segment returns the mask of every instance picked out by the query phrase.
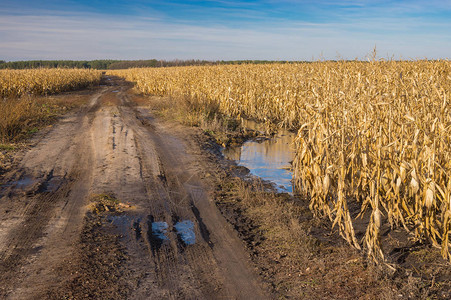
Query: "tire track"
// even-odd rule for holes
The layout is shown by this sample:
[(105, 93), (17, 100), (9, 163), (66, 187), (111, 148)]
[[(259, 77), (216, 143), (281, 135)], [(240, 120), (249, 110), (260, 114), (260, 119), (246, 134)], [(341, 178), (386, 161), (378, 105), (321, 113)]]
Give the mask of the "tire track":
[[(14, 225), (5, 230), (1, 230), (0, 277), (2, 284), (0, 291), (0, 298), (23, 299), (28, 298), (30, 289), (36, 291), (35, 298), (39, 295), (39, 286), (47, 284), (54, 284), (56, 279), (51, 270), (70, 252), (71, 246), (67, 239), (77, 239), (83, 213), (80, 210), (87, 196), (90, 182), (89, 154), (90, 150), (86, 142), (86, 131), (90, 125), (100, 98), (108, 89), (104, 89), (92, 96), (90, 102), (77, 113), (65, 117), (49, 132), (47, 137), (41, 141), (25, 155), (17, 169), (6, 175), (6, 182), (1, 191), (1, 197), (0, 211), (5, 212), (1, 219), (2, 224), (15, 220)], [(28, 182), (21, 187), (17, 185), (17, 178), (28, 178)]]

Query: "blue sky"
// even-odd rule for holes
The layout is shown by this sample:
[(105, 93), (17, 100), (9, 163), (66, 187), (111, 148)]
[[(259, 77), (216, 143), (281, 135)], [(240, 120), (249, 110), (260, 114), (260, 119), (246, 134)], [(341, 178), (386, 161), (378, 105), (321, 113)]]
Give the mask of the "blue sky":
[(142, 0), (129, 1), (121, 0), (92, 0), (88, 1), (60, 0), (39, 1), (35, 0), (0, 0), (0, 60), (63, 59), (181, 59), (231, 60), (236, 59), (301, 60), (366, 58), (376, 44), (379, 57), (400, 59), (437, 58), (451, 58), (451, 0), (397, 0), (345, 0), (341, 1), (325, 0), (249, 0), (245, 1), (225, 0), (187, 1), (172, 0), (164, 1)]

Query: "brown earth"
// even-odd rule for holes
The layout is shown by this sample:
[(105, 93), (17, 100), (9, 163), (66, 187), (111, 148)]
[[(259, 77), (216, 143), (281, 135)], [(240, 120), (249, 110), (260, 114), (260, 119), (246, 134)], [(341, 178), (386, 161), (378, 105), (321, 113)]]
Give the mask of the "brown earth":
[[(10, 170), (2, 175), (0, 190), (0, 299), (251, 299), (270, 298), (252, 265), (243, 242), (217, 209), (211, 196), (213, 190), (203, 178), (209, 173), (199, 151), (188, 147), (186, 140), (186, 127), (171, 126), (154, 119), (147, 110), (135, 105), (129, 90), (132, 86), (117, 78), (107, 78), (102, 87), (93, 92), (88, 103), (80, 109), (63, 117), (57, 124), (36, 137), (34, 146), (17, 154)], [(184, 222), (191, 224), (196, 238), (187, 241), (176, 227)], [(159, 221), (168, 225), (163, 238), (158, 230)]]

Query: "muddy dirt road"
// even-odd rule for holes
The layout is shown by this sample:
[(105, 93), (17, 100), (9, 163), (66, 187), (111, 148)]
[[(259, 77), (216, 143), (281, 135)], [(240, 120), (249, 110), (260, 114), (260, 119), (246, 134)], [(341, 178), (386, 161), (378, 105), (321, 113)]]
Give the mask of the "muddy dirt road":
[[(220, 214), (209, 196), (209, 188), (201, 179), (205, 169), (200, 156), (187, 147), (182, 138), (184, 132), (153, 119), (147, 110), (136, 105), (129, 90), (131, 86), (116, 78), (107, 78), (108, 84), (94, 91), (87, 105), (74, 113), (67, 115), (37, 141), (36, 145), (16, 159), (17, 166), (3, 177), (0, 188), (0, 299), (76, 299), (87, 298), (110, 299), (268, 299), (250, 265), (248, 255), (237, 235)], [(94, 196), (104, 194), (116, 198), (121, 211), (93, 213), (90, 201)]]

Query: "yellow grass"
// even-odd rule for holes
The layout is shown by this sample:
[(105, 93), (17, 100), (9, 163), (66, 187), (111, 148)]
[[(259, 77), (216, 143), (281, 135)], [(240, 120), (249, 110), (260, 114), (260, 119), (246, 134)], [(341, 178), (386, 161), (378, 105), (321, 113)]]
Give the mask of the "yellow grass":
[(53, 101), (48, 101), (45, 99), (36, 99), (35, 95), (46, 95), (81, 88), (100, 81), (101, 76), (101, 72), (97, 71), (74, 69), (34, 69), (30, 70), (0, 70), (0, 143), (6, 143), (18, 140), (28, 132), (37, 130), (38, 125), (44, 123), (50, 119), (54, 114), (59, 112)]
[[(310, 208), (315, 214), (328, 216), (346, 240), (357, 248), (365, 247), (370, 257), (377, 260), (383, 258), (379, 237), (382, 226), (401, 227), (410, 232), (415, 239), (425, 240), (440, 248), (444, 257), (451, 259), (450, 249), (451, 209), (451, 114), (449, 101), (451, 90), (451, 63), (447, 61), (326, 62), (291, 64), (186, 67), (116, 71), (114, 73), (136, 83), (137, 89), (144, 93), (165, 96), (184, 97), (199, 106), (217, 105), (221, 113), (234, 117), (247, 117), (298, 130), (295, 146), (297, 153), (293, 163), (296, 189), (311, 199)], [(354, 231), (354, 222), (360, 216), (369, 221), (363, 241), (357, 240)], [(352, 214), (355, 207), (361, 211), (359, 215)]]

